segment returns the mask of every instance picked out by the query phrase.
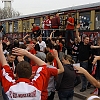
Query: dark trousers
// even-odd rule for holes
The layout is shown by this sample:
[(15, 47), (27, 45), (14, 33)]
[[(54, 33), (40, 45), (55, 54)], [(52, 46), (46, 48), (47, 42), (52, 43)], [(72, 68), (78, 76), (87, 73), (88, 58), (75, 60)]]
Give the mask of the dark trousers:
[(73, 100), (74, 91), (72, 90), (66, 90), (62, 91), (58, 91), (59, 100)]
[[(81, 75), (82, 83), (82, 88), (86, 88), (87, 86), (87, 80), (85, 76), (83, 75)], [(80, 62), (80, 66), (87, 70), (88, 68), (88, 61), (82, 61), (84, 62)]]
[(51, 92), (50, 97), (49, 95), (47, 100), (54, 100), (54, 98), (55, 92)]
[(73, 30), (66, 30), (65, 37), (66, 44), (65, 44), (67, 48), (68, 42), (69, 39), (68, 38), (70, 35), (70, 38), (73, 42), (75, 37), (74, 36)]

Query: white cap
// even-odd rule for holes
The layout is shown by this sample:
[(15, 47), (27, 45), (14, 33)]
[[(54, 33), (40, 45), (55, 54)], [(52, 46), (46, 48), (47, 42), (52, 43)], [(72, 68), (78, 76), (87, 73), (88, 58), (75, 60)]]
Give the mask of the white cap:
[(100, 97), (96, 96), (91, 96), (86, 100), (92, 100), (97, 98), (100, 99)]

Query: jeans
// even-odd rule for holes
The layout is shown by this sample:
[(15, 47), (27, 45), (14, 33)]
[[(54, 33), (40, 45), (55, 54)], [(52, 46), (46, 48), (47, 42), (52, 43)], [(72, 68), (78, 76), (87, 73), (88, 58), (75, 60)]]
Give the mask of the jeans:
[(70, 34), (70, 37), (73, 42), (74, 40), (74, 35), (73, 30), (66, 30), (65, 36), (66, 46), (67, 48), (68, 43), (68, 39), (70, 38), (68, 38)]
[(43, 38), (44, 42), (47, 38), (48, 37), (50, 36), (50, 30), (44, 30), (44, 37), (43, 35), (44, 39)]
[[(82, 82), (82, 88), (86, 88), (87, 86), (87, 81), (86, 77), (82, 74), (81, 76)], [(80, 66), (87, 70), (88, 68), (88, 61), (84, 61), (86, 62), (80, 62)]]
[(66, 90), (62, 91), (58, 91), (59, 100), (73, 100), (74, 91), (72, 90)]
[(49, 37), (50, 35), (50, 30), (45, 30), (44, 33), (44, 37)]

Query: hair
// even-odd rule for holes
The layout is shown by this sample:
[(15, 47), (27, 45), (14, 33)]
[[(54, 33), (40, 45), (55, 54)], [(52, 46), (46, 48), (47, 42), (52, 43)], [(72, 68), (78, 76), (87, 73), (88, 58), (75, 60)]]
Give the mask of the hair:
[(83, 40), (87, 38), (88, 38), (90, 37), (86, 35), (86, 36), (83, 37)]
[(50, 39), (53, 41), (55, 41), (55, 38)]
[(51, 43), (49, 43), (45, 46), (48, 48), (53, 49), (53, 44)]
[(19, 43), (18, 39), (15, 39), (14, 42), (14, 47), (19, 47)]
[(54, 57), (52, 53), (50, 52), (49, 53), (48, 52), (46, 56), (46, 60), (48, 63), (49, 61), (51, 65), (54, 59)]
[(7, 49), (7, 44), (3, 42), (2, 44), (3, 46), (3, 51)]
[(21, 44), (20, 43), (19, 48), (26, 49), (26, 48), (25, 44)]
[(67, 16), (72, 17), (72, 14), (70, 13), (67, 14), (69, 15)]
[(30, 41), (26, 40), (26, 44), (30, 44)]
[(64, 59), (67, 60), (72, 64), (76, 63), (75, 62), (70, 55), (64, 55)]
[(26, 43), (28, 40), (30, 42), (28, 39), (32, 37), (28, 36), (25, 38)]
[(16, 72), (19, 78), (30, 78), (32, 74), (32, 68), (29, 63), (25, 61), (22, 61), (18, 63), (16, 68)]
[(36, 43), (38, 41), (37, 38), (33, 38), (34, 41), (35, 39)]
[(12, 51), (9, 51), (8, 55), (11, 56), (12, 55), (13, 56), (17, 56), (13, 54)]

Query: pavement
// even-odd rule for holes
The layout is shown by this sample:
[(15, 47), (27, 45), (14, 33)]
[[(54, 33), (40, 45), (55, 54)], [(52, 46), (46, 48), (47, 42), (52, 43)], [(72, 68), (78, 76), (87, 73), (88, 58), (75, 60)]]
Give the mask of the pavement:
[[(79, 85), (75, 87), (74, 92), (74, 96), (73, 100), (87, 100), (85, 99), (91, 95), (90, 93), (94, 91), (95, 89), (92, 85), (91, 88), (86, 90), (87, 91), (81, 92), (80, 93), (81, 85), (80, 83)], [(55, 99), (53, 100), (59, 100), (58, 97), (57, 93), (56, 92)]]
[(74, 92), (74, 96), (78, 98), (80, 98), (80, 100), (86, 100), (87, 97), (91, 96), (91, 94), (89, 94), (95, 90), (94, 86), (91, 86), (91, 88), (86, 90), (87, 91), (81, 92), (80, 93), (81, 85), (80, 83), (79, 85), (75, 87)]
[[(91, 95), (89, 94), (95, 90), (93, 89), (95, 89), (92, 85), (91, 88), (86, 90), (87, 91), (81, 92), (80, 93), (81, 85), (80, 83), (76, 88), (75, 86), (74, 92), (74, 96), (73, 100), (87, 100), (85, 99)], [(53, 100), (59, 100), (58, 97), (57, 92), (56, 91), (55, 99)], [(0, 100), (3, 100), (2, 96), (0, 96)], [(1, 88), (0, 90), (0, 95), (1, 93)]]

